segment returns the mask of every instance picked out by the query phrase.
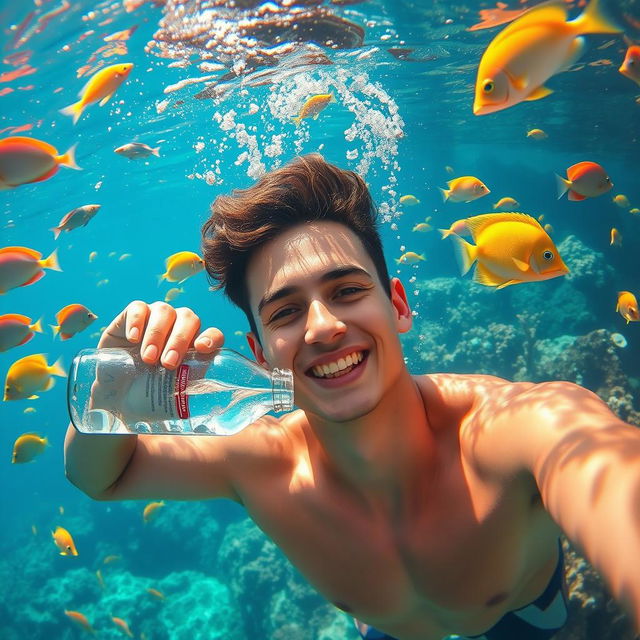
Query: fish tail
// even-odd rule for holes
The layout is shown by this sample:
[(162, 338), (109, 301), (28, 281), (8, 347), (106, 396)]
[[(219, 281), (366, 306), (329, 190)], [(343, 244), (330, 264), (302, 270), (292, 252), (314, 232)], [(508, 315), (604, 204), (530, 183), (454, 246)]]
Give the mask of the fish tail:
[(619, 33), (624, 31), (603, 13), (600, 0), (591, 0), (583, 12), (575, 19), (569, 23), (573, 25), (576, 30), (576, 34), (591, 33)]
[(300, 116), (292, 116), (291, 119), (293, 123), (297, 126), (299, 126), (301, 121), (302, 121), (302, 117)]
[(74, 117), (73, 118), (73, 124), (76, 124), (78, 120), (82, 114), (85, 107), (83, 99), (60, 110), (60, 113)]
[(439, 187), (439, 189), (441, 192), (443, 198), (443, 202), (447, 202), (448, 198), (449, 200), (450, 190), (444, 189)]
[(42, 318), (40, 318), (34, 324), (29, 327), (32, 331), (41, 333), (43, 332), (42, 325)]
[(157, 276), (158, 280), (158, 285), (159, 287), (166, 278), (167, 274), (168, 273), (162, 273), (164, 274), (160, 274)]
[(570, 189), (572, 185), (571, 181), (567, 180), (559, 175), (555, 174), (556, 178), (557, 190), (558, 194), (557, 198), (559, 199)]
[(442, 239), (444, 239), (448, 237), (454, 233), (451, 229), (439, 229), (439, 231), (441, 234)]
[(60, 326), (58, 325), (48, 325), (51, 327), (53, 334), (54, 339), (59, 333), (60, 331)]
[(56, 161), (61, 165), (73, 169), (77, 170), (81, 170), (81, 167), (78, 166), (75, 161), (75, 150), (77, 146), (77, 143), (71, 146), (66, 153), (62, 155), (56, 156)]
[(59, 227), (53, 227), (55, 228), (50, 228), (50, 232), (51, 230), (54, 234), (54, 240), (58, 240), (57, 239), (60, 234), (61, 230)]
[(461, 270), (461, 275), (465, 275), (469, 270), (477, 258), (477, 247), (467, 242), (453, 233), (452, 238), (454, 241), (454, 247), (456, 252), (456, 256)]
[(38, 262), (43, 269), (49, 269), (57, 271), (62, 271), (58, 261), (57, 254), (57, 249), (53, 249), (55, 250), (44, 260), (39, 260)]
[(151, 154), (157, 156), (155, 157), (160, 157), (160, 153), (159, 152), (160, 148), (159, 146), (155, 148), (152, 148), (151, 150)]
[(48, 370), (51, 375), (62, 377), (67, 377), (67, 374), (62, 364), (62, 356), (56, 360), (54, 364), (50, 366)]

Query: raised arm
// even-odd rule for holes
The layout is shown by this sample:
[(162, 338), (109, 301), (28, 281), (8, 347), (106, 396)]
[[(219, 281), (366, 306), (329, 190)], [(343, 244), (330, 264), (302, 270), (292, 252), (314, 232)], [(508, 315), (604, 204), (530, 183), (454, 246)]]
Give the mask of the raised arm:
[[(107, 500), (158, 498), (175, 499), (197, 499), (219, 497), (237, 499), (226, 468), (228, 439), (212, 437), (184, 437), (153, 435), (97, 435), (79, 433), (70, 423), (65, 440), (65, 472), (70, 481), (94, 499)], [(210, 328), (200, 333), (200, 320), (192, 310), (185, 308), (175, 309), (168, 304), (156, 302), (149, 305), (140, 301), (133, 301), (117, 316), (105, 331), (99, 343), (98, 347), (129, 347), (140, 344), (141, 358), (148, 364), (160, 364), (174, 370), (190, 347), (207, 354), (222, 346), (225, 338), (218, 329)]]

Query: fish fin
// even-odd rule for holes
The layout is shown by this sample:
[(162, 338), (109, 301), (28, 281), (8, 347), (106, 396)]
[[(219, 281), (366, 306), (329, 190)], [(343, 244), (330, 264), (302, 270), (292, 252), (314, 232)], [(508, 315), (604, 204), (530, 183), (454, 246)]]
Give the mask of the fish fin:
[(293, 116), (291, 117), (292, 123), (293, 121), (296, 126), (299, 126), (301, 121), (302, 121), (302, 117), (300, 116)]
[(547, 87), (543, 86), (539, 86), (533, 91), (524, 98), (525, 101), (533, 101), (541, 99), (553, 93), (553, 91)]
[(84, 110), (85, 106), (82, 99), (81, 100), (64, 108), (60, 110), (60, 113), (74, 117), (73, 118), (73, 124), (75, 125), (82, 114)]
[(619, 310), (619, 302), (618, 304), (617, 302), (615, 311), (618, 312)]
[(55, 250), (45, 259), (39, 261), (40, 266), (44, 269), (49, 269), (57, 271), (62, 271), (59, 264), (57, 257), (57, 249), (53, 249)]
[(7, 247), (0, 248), (0, 254), (5, 253), (12, 252), (16, 252), (25, 254), (37, 260), (39, 260), (42, 256), (42, 254), (35, 250), (31, 249), (27, 247), (19, 246), (9, 246)]
[(157, 276), (158, 280), (158, 286), (160, 286), (164, 280), (166, 280), (167, 273), (162, 273), (164, 274), (160, 274)]
[(512, 279), (505, 282), (501, 284), (496, 286), (496, 289), (501, 289), (514, 284), (518, 284), (524, 282), (521, 280)]
[(60, 336), (61, 340), (67, 340), (71, 338), (75, 334), (61, 333), (60, 332)]
[(477, 247), (467, 242), (453, 233), (452, 238), (454, 241), (454, 247), (456, 255), (461, 271), (461, 275), (465, 275), (469, 270), (477, 258)]
[(48, 325), (51, 327), (53, 334), (54, 339), (59, 333), (60, 331), (60, 326), (58, 325)]
[(159, 152), (160, 148), (159, 146), (155, 148), (152, 148), (151, 150), (151, 154), (157, 156), (155, 157), (160, 157), (160, 153)]
[(527, 272), (529, 269), (529, 264), (523, 261), (518, 259), (519, 258), (512, 257), (512, 260), (515, 265), (519, 270), (523, 272)]
[(601, 4), (600, 0), (591, 0), (582, 13), (577, 18), (567, 23), (574, 27), (576, 34), (591, 33), (619, 33), (624, 31), (611, 20), (605, 16), (601, 9)]
[(330, 93), (329, 103), (336, 103), (337, 101), (333, 93)]
[(503, 213), (497, 213), (483, 214), (471, 217), (466, 219), (466, 225), (474, 240), (488, 227), (499, 222), (517, 222), (533, 226), (539, 229), (543, 229), (538, 221), (528, 214), (516, 212), (505, 212)]
[(63, 377), (67, 377), (67, 374), (62, 365), (62, 356), (56, 360), (55, 363), (48, 368), (49, 373), (56, 376)]
[(29, 395), (27, 399), (34, 400), (39, 398), (39, 396), (34, 394), (30, 396)]
[(441, 234), (442, 239), (444, 239), (448, 237), (454, 233), (451, 229), (438, 229), (438, 230)]
[(443, 202), (447, 202), (448, 198), (449, 200), (450, 191), (452, 190), (448, 189), (444, 189), (439, 187), (439, 189), (441, 193), (443, 198)]
[(103, 106), (111, 99), (115, 92), (112, 92), (112, 93), (103, 98), (99, 103), (100, 108), (101, 107)]
[(584, 52), (586, 44), (585, 37), (579, 36), (573, 40), (570, 46), (569, 52), (563, 64), (555, 73), (559, 73), (567, 70), (581, 57)]
[(28, 286), (36, 282), (41, 279), (45, 275), (44, 271), (40, 270), (40, 271), (27, 281), (21, 285), (19, 286)]
[(504, 40), (523, 28), (528, 28), (532, 24), (536, 24), (541, 21), (548, 22), (566, 22), (567, 12), (563, 2), (556, 0), (549, 0), (551, 1), (541, 3), (529, 9), (519, 16), (504, 28), (493, 40), (492, 46)]
[(32, 331), (41, 333), (43, 332), (42, 325), (42, 318), (40, 318), (34, 324), (29, 327)]
[(46, 384), (43, 390), (43, 391), (47, 391), (51, 389), (55, 384), (55, 380), (53, 377), (49, 377), (49, 379)]
[(570, 189), (572, 185), (571, 181), (564, 178), (557, 174), (555, 174), (558, 194), (557, 198), (559, 199)]
[(481, 263), (478, 263), (475, 270), (473, 278), (474, 281), (485, 286), (496, 287), (506, 284), (504, 277), (499, 276), (490, 271), (486, 266)]
[(61, 229), (58, 227), (48, 229), (54, 233), (54, 240), (57, 240), (58, 236), (60, 235)]
[(69, 168), (77, 170), (81, 170), (81, 167), (78, 166), (75, 161), (75, 150), (78, 144), (76, 143), (70, 147), (65, 154), (57, 156), (55, 158), (58, 164)]
[(586, 196), (584, 196), (578, 193), (573, 190), (569, 190), (568, 195), (568, 199), (571, 201), (580, 201), (586, 199)]
[(5, 320), (15, 320), (20, 322), (28, 326), (30, 322), (30, 318), (26, 316), (21, 314), (10, 313), (8, 314), (2, 314), (2, 318)]

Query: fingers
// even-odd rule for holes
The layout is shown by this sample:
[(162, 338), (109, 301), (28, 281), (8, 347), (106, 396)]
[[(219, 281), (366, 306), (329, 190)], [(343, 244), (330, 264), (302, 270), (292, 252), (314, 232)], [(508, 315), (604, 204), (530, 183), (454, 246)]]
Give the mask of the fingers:
[(224, 345), (224, 335), (219, 329), (212, 327), (208, 328), (199, 335), (195, 341), (194, 345), (196, 350), (201, 353), (210, 353)]
[(114, 319), (103, 333), (98, 345), (99, 348), (108, 347), (119, 347), (128, 346), (130, 342), (136, 343), (140, 340), (149, 312), (149, 306), (141, 301), (137, 300), (132, 302)]
[(163, 366), (171, 369), (175, 368), (184, 357), (187, 351), (193, 343), (194, 336), (197, 334), (200, 328), (200, 318), (190, 309), (185, 307), (174, 309), (169, 305), (164, 305), (164, 303), (157, 303), (168, 307), (175, 315), (175, 320), (168, 338), (162, 350), (162, 354), (160, 359)]

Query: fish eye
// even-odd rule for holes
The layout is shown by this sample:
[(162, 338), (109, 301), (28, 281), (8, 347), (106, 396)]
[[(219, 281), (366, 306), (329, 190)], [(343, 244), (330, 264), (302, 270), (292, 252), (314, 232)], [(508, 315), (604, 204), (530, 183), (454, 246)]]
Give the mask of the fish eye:
[(554, 256), (553, 252), (549, 250), (547, 250), (543, 252), (543, 258), (548, 261), (552, 260)]
[(490, 93), (494, 90), (495, 86), (494, 82), (490, 80), (486, 80), (483, 85), (483, 91), (486, 93)]

